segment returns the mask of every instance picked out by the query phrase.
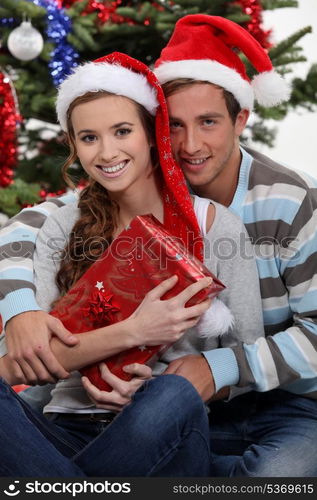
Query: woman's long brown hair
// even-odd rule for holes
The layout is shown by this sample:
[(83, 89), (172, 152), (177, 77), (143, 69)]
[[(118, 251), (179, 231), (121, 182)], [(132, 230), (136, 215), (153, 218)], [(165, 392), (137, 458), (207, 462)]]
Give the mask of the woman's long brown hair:
[[(56, 277), (56, 283), (62, 295), (66, 293), (69, 289), (102, 254), (112, 242), (112, 236), (117, 224), (117, 218), (119, 211), (119, 206), (110, 197), (106, 189), (93, 179), (89, 179), (88, 184), (81, 193), (78, 204), (80, 211), (80, 217), (73, 227), (69, 241), (66, 245), (62, 256), (61, 265)], [(71, 189), (75, 187), (67, 172), (69, 167), (77, 160), (74, 131), (71, 121), (71, 114), (76, 105), (86, 103), (104, 96), (114, 95), (103, 90), (102, 92), (90, 92), (75, 99), (69, 107), (67, 115), (67, 138), (70, 149), (70, 153), (63, 167), (63, 177)], [(136, 102), (131, 101), (136, 107), (150, 144), (156, 144), (155, 137), (155, 119), (148, 111)], [(151, 155), (153, 167), (158, 164), (156, 148), (151, 148)]]

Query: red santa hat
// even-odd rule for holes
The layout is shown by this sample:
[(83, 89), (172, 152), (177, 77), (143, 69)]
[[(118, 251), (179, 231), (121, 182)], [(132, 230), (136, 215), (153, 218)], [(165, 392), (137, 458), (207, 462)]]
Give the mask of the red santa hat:
[[(155, 72), (161, 84), (180, 78), (188, 78), (198, 80), (207, 81), (220, 86), (232, 93), (242, 108), (252, 110), (254, 98), (262, 105), (268, 107), (274, 106), (288, 99), (290, 95), (290, 89), (288, 85), (279, 74), (275, 72), (268, 54), (249, 32), (234, 22), (222, 17), (198, 14), (183, 17), (176, 23), (174, 31), (168, 44), (162, 51), (160, 58), (155, 63)], [(244, 64), (237, 53), (237, 50), (241, 50), (259, 73), (250, 81)]]
[(159, 104), (154, 86), (150, 85), (144, 72), (137, 71), (135, 67), (142, 64), (142, 70), (144, 70), (144, 65), (138, 61), (123, 54), (113, 53), (92, 62), (85, 63), (76, 67), (71, 74), (63, 81), (58, 90), (58, 94), (56, 102), (56, 109), (59, 122), (63, 130), (67, 131), (67, 112), (70, 105), (76, 98), (90, 92), (107, 91), (114, 94), (125, 96), (137, 102), (147, 109), (152, 115), (156, 115), (156, 110)]

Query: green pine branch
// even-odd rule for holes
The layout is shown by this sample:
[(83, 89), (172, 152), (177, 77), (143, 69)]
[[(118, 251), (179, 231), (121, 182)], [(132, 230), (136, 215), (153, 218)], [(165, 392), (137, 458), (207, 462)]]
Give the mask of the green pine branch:
[(270, 49), (269, 54), (270, 58), (274, 63), (275, 59), (286, 52), (292, 47), (302, 38), (307, 34), (312, 32), (312, 27), (310, 26), (306, 26), (280, 42), (274, 47)]
[(71, 19), (76, 18), (78, 18), (86, 8), (89, 2), (89, 0), (81, 0), (83, 1), (73, 3), (72, 6), (67, 9), (67, 14)]
[(21, 22), (25, 16), (31, 19), (44, 18), (46, 14), (46, 9), (30, 2), (23, 0), (18, 0), (14, 1), (10, 0), (1, 0), (2, 5), (1, 7), (6, 9), (10, 13), (10, 17), (19, 18)]
[(261, 0), (261, 4), (264, 10), (272, 10), (280, 8), (294, 7), (297, 8), (298, 6), (298, 1), (296, 0)]
[(292, 84), (292, 92), (290, 100), (290, 105), (295, 108), (302, 107), (310, 111), (316, 110), (317, 96), (317, 64), (311, 65), (311, 67), (305, 79), (297, 78), (293, 79)]
[(277, 128), (270, 128), (261, 121), (256, 121), (252, 126), (252, 141), (254, 142), (258, 142), (267, 144), (270, 148), (274, 146), (274, 140), (277, 132)]
[(35, 183), (29, 184), (20, 179), (16, 179), (12, 184), (5, 188), (0, 188), (0, 212), (4, 213), (10, 217), (14, 215), (21, 210), (21, 206), (28, 204), (32, 205), (40, 201), (39, 192), (41, 188), (40, 185)]

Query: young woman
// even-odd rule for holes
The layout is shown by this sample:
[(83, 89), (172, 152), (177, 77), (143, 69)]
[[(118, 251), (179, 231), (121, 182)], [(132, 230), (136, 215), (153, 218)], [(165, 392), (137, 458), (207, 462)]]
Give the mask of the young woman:
[[(124, 322), (80, 335), (80, 342), (71, 349), (55, 338), (51, 342), (52, 350), (66, 370), (74, 372), (70, 378), (58, 383), (45, 410), (49, 421), (35, 413), (5, 385), (1, 394), (0, 434), (3, 445), (0, 468), (1, 475), (70, 476), (209, 475), (209, 435), (206, 411), (202, 400), (191, 384), (182, 377), (168, 375), (150, 380), (151, 370), (141, 364), (125, 368), (135, 376), (130, 383), (123, 383), (102, 367), (103, 376), (114, 388), (113, 393), (99, 393), (87, 380), (81, 381), (79, 373), (73, 371), (130, 347), (160, 344), (178, 340), (164, 357), (165, 364), (179, 356), (217, 347), (220, 339), (202, 340), (191, 329), (210, 305), (210, 301), (188, 308), (183, 307), (188, 299), (208, 284), (208, 279), (202, 280), (169, 301), (161, 301), (160, 297), (175, 284), (175, 278), (171, 278), (149, 293), (135, 313)], [(35, 276), (38, 303), (45, 310), (49, 310), (53, 302), (74, 283), (100, 254), (100, 240), (106, 247), (136, 215), (151, 213), (158, 219), (194, 253), (201, 258), (202, 242), (199, 231), (223, 239), (225, 226), (229, 235), (237, 240), (237, 219), (224, 209), (197, 198), (193, 201), (200, 223), (200, 228), (181, 172), (174, 162), (170, 151), (167, 114), (162, 92), (153, 75), (144, 65), (124, 55), (113, 54), (95, 62), (83, 65), (63, 83), (59, 91), (57, 106), (59, 121), (68, 134), (71, 152), (67, 166), (78, 156), (90, 179), (89, 185), (82, 193), (78, 201), (61, 209), (46, 221), (36, 241)], [(260, 303), (254, 261), (237, 255), (228, 262), (210, 253), (207, 260), (218, 274), (227, 278), (228, 290), (224, 297), (237, 319), (237, 327), (221, 341), (221, 345), (232, 345), (238, 335), (245, 341), (253, 331), (261, 331)], [(233, 283), (238, 273), (249, 281), (249, 290), (244, 293), (252, 314), (246, 314), (241, 307), (240, 291)], [(11, 384), (16, 383), (12, 363), (8, 355), (0, 360), (0, 374)], [(57, 250), (62, 250), (66, 241), (66, 251), (63, 261), (54, 260)], [(151, 116), (156, 113), (156, 144)], [(165, 365), (157, 364), (155, 373), (161, 373)], [(95, 237), (96, 244), (88, 247), (85, 243)], [(84, 386), (95, 403), (95, 407), (84, 391)], [(122, 410), (116, 415), (108, 410)]]

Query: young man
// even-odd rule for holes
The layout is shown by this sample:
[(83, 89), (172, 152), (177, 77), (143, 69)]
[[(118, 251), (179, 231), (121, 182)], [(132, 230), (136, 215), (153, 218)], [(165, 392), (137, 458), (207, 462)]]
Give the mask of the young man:
[[(256, 250), (261, 289), (266, 336), (251, 345), (242, 343), (234, 348), (219, 348), (197, 356), (185, 356), (170, 363), (167, 372), (182, 375), (191, 381), (205, 401), (227, 396), (229, 386), (236, 386), (236, 397), (228, 401), (210, 401), (210, 421), (211, 443), (214, 457), (211, 475), (226, 476), (317, 476), (317, 372), (316, 355), (317, 335), (316, 296), (317, 182), (305, 175), (286, 169), (262, 155), (240, 147), (239, 140), (253, 105), (254, 94), (261, 105), (272, 106), (287, 98), (288, 91), (274, 71), (266, 53), (244, 29), (222, 18), (200, 15), (183, 17), (177, 24), (173, 36), (156, 64), (156, 74), (165, 88), (171, 121), (171, 138), (173, 151), (195, 193), (224, 204), (243, 219)], [(15, 355), (23, 348), (23, 334), (27, 327), (25, 320), (35, 317), (42, 329), (43, 321), (50, 335), (55, 331), (42, 312), (17, 313), (38, 308), (33, 301), (17, 307), (17, 295), (7, 282), (8, 292), (2, 302), (7, 324), (7, 341)], [(35, 381), (40, 371), (45, 381), (48, 372), (59, 375), (47, 349), (47, 355), (36, 347), (44, 344), (40, 330), (34, 340), (28, 362), (18, 357), (17, 369), (32, 370)], [(231, 47), (239, 47), (259, 72), (251, 86), (244, 66)], [(20, 296), (29, 301), (33, 294), (21, 281)], [(20, 214), (16, 220), (17, 230), (20, 226)]]
[[(260, 281), (266, 337), (250, 345), (242, 344), (232, 348), (232, 360), (222, 348), (198, 356), (184, 357), (170, 363), (167, 372), (182, 375), (191, 381), (205, 400), (226, 385), (250, 386), (254, 391), (227, 402), (210, 403), (211, 448), (215, 454), (212, 473), (216, 475), (278, 476), (289, 475), (316, 476), (317, 396), (317, 290), (317, 182), (304, 174), (292, 171), (255, 152), (240, 147), (239, 139), (252, 109), (254, 93), (260, 105), (274, 106), (288, 97), (288, 90), (273, 70), (271, 62), (259, 44), (240, 27), (221, 18), (194, 14), (181, 19), (156, 65), (156, 73), (167, 97), (173, 152), (194, 192), (199, 195), (222, 203), (242, 218), (255, 248)], [(239, 47), (259, 73), (251, 84), (241, 61), (231, 47)], [(226, 363), (226, 377), (217, 369)]]

